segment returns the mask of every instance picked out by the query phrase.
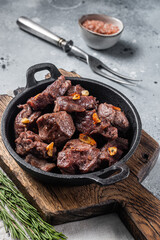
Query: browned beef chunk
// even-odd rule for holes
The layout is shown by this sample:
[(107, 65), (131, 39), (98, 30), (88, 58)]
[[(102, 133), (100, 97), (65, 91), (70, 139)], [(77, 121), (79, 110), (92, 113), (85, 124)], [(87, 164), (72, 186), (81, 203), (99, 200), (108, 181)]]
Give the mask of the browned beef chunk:
[[(112, 165), (119, 160), (124, 152), (124, 151), (128, 150), (128, 140), (123, 138), (117, 138), (117, 139), (110, 141), (102, 147), (100, 156), (99, 158), (101, 162), (101, 164), (107, 163), (108, 166), (111, 166)], [(112, 147), (116, 147), (117, 149), (117, 151), (115, 155), (110, 155), (109, 148)]]
[[(47, 147), (48, 145), (46, 143), (42, 142), (41, 138), (36, 134), (31, 131), (25, 131), (27, 132), (22, 132), (19, 136), (15, 141), (16, 145), (16, 151), (19, 155), (24, 156), (28, 154), (29, 153), (35, 154), (36, 156), (40, 156), (46, 159), (49, 158), (48, 151), (47, 152)], [(56, 149), (56, 147), (53, 147), (53, 158), (55, 157)]]
[(42, 159), (36, 157), (31, 154), (29, 154), (25, 157), (25, 161), (33, 166), (42, 170), (48, 172), (52, 171), (56, 166), (56, 164), (54, 163), (47, 162), (46, 160)]
[(107, 126), (107, 122), (106, 125), (106, 126), (102, 131), (102, 129), (101, 127), (99, 133), (101, 134), (108, 139), (112, 139), (112, 140), (117, 138), (118, 136), (118, 132), (117, 128), (110, 125), (111, 126)]
[(113, 105), (105, 103), (103, 103), (99, 105), (98, 108), (98, 115), (100, 118), (101, 119), (107, 120), (111, 122), (114, 120), (115, 115), (115, 111), (112, 106), (113, 106)]
[[(15, 119), (14, 126), (15, 132), (15, 136), (18, 137), (20, 133), (25, 131), (31, 127), (36, 121), (40, 115), (41, 113), (40, 111), (36, 112), (33, 112), (31, 108), (28, 104), (22, 104), (24, 105), (19, 105), (18, 108), (22, 109), (17, 115)], [(27, 118), (29, 122), (25, 124), (26, 123), (22, 123), (22, 119), (25, 119), (23, 118)]]
[(77, 113), (76, 116), (76, 126), (77, 130), (83, 133), (85, 133), (89, 135), (93, 134), (98, 133), (102, 135), (108, 139), (114, 139), (118, 137), (118, 133), (117, 128), (116, 128), (112, 126), (111, 125), (109, 121), (103, 120), (100, 123), (96, 124), (95, 123), (93, 119), (93, 114), (97, 112), (94, 110), (90, 110), (92, 111), (86, 111), (81, 113)]
[(90, 110), (92, 111), (87, 111), (79, 113), (76, 114), (76, 118), (75, 125), (76, 123), (76, 128), (78, 131), (89, 135), (93, 133), (97, 133), (98, 132), (99, 124), (97, 125), (94, 123), (92, 115), (97, 111), (93, 110)]
[(129, 127), (129, 122), (124, 113), (125, 112), (121, 112), (121, 110), (116, 110), (116, 109), (113, 105), (105, 103), (103, 103), (99, 105), (98, 110), (98, 115), (101, 120), (106, 120), (110, 121), (112, 125), (116, 127), (120, 130), (127, 130)]
[(78, 139), (74, 139), (69, 141), (68, 141), (61, 152), (59, 152), (57, 160), (57, 165), (60, 169), (62, 173), (70, 174), (91, 172), (98, 168), (99, 166), (99, 159), (98, 159), (100, 152), (100, 150), (94, 146), (92, 146), (89, 144), (82, 142)]
[(93, 109), (97, 107), (97, 105), (96, 98), (92, 96), (80, 96), (80, 99), (74, 100), (73, 101), (73, 96), (61, 96), (63, 97), (58, 97), (55, 102), (55, 105), (54, 112), (62, 111), (66, 111), (70, 113), (73, 112), (83, 112), (88, 109)]
[(47, 105), (52, 104), (57, 97), (64, 95), (71, 85), (71, 81), (69, 80), (65, 80), (65, 78), (64, 76), (60, 76), (59, 78), (50, 85), (41, 93), (40, 93), (35, 96), (30, 98), (27, 102), (34, 110), (44, 109)]
[(66, 112), (65, 111), (61, 111), (61, 112), (46, 114), (42, 115), (39, 119), (38, 117), (37, 123), (39, 131), (39, 135), (41, 138), (43, 140), (48, 143), (52, 142), (52, 141), (57, 145), (64, 143), (64, 142), (72, 137), (75, 131), (75, 127), (71, 116)]
[(129, 127), (129, 122), (124, 113), (125, 112), (117, 111), (116, 111), (114, 120), (113, 125), (119, 129), (119, 130), (124, 131), (122, 130), (127, 130)]
[(77, 93), (81, 95), (81, 92), (85, 89), (82, 87), (81, 86), (79, 83), (78, 85), (72, 86), (68, 89), (67, 94), (69, 96), (74, 95), (72, 94)]

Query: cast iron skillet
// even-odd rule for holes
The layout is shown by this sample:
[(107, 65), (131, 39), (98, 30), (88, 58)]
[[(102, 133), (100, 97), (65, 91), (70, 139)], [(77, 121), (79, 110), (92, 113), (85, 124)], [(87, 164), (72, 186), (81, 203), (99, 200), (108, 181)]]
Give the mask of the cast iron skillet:
[[(130, 128), (128, 136), (129, 137), (130, 147), (128, 152), (120, 161), (109, 167), (95, 172), (85, 174), (69, 175), (65, 175), (57, 173), (45, 172), (39, 169), (34, 167), (27, 163), (15, 152), (14, 135), (14, 120), (18, 112), (21, 111), (17, 107), (18, 104), (26, 103), (27, 99), (37, 94), (43, 90), (61, 75), (57, 68), (51, 63), (43, 63), (32, 66), (28, 69), (27, 74), (27, 82), (26, 87), (23, 92), (17, 95), (8, 105), (3, 115), (2, 120), (1, 128), (2, 136), (3, 141), (7, 149), (11, 155), (22, 168), (28, 172), (34, 177), (41, 181), (49, 183), (76, 185), (81, 185), (95, 182), (101, 185), (109, 185), (121, 180), (125, 178), (129, 175), (129, 168), (125, 163), (132, 155), (136, 149), (139, 143), (141, 134), (141, 121), (139, 115), (137, 111), (133, 105), (125, 96), (115, 89), (103, 83), (90, 79), (82, 78), (66, 77), (66, 79), (70, 79), (73, 85), (80, 84), (86, 89), (101, 102), (105, 102), (110, 103), (121, 108), (125, 113), (130, 123)], [(51, 78), (37, 82), (34, 76), (36, 72), (42, 71), (43, 70), (48, 70), (51, 74)]]

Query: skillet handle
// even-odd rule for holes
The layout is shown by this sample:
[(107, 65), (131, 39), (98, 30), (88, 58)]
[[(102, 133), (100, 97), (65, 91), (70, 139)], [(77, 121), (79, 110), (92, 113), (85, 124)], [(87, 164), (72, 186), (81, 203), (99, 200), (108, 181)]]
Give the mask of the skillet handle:
[[(130, 172), (130, 171), (129, 167), (125, 164), (121, 164), (123, 165), (113, 166), (112, 168), (108, 169), (102, 173), (98, 175), (94, 175), (89, 179), (93, 181), (94, 182), (95, 182), (100, 185), (105, 186), (113, 184), (116, 182), (120, 181), (128, 177)], [(112, 176), (108, 176), (110, 175), (117, 172), (118, 171), (119, 171), (118, 173)]]
[(57, 68), (56, 67), (56, 66), (50, 63), (39, 63), (41, 64), (37, 64), (30, 67), (27, 71), (26, 75), (27, 81), (26, 88), (29, 88), (36, 85), (38, 83), (35, 78), (35, 76), (34, 78), (35, 73), (39, 72), (43, 70), (48, 70), (50, 72), (51, 76), (51, 78), (56, 79), (61, 75), (61, 74)]

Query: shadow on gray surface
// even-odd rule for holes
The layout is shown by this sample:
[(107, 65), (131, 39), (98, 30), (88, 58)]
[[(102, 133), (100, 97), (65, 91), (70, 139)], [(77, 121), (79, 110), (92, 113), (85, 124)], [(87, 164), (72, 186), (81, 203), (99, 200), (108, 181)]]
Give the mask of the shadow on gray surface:
[(133, 43), (128, 42), (123, 40), (119, 40), (119, 41), (116, 45), (111, 48), (104, 50), (100, 51), (102, 55), (106, 56), (107, 55), (111, 55), (113, 57), (121, 59), (122, 58), (132, 58), (134, 56), (139, 54), (139, 48)]

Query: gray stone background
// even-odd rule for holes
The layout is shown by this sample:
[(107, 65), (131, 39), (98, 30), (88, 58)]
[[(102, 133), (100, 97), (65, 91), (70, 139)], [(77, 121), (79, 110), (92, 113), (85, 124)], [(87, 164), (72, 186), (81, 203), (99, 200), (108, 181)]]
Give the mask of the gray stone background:
[[(160, 4), (158, 0), (149, 1), (139, 0), (130, 1), (124, 0), (101, 0), (97, 1), (81, 0), (68, 0), (64, 1), (60, 0), (12, 0), (0, 0), (0, 94), (6, 94), (13, 95), (13, 90), (19, 87), (25, 86), (26, 82), (25, 74), (28, 67), (41, 62), (50, 62), (54, 64), (59, 68), (63, 68), (69, 71), (75, 71), (82, 76), (95, 79), (108, 84), (119, 90), (131, 100), (139, 112), (142, 122), (144, 130), (148, 133), (156, 140), (160, 143), (160, 48), (160, 23), (159, 19), (160, 13)], [(92, 55), (100, 59), (115, 70), (138, 79), (143, 79), (143, 82), (137, 87), (125, 87), (110, 81), (93, 73), (86, 64), (72, 57), (67, 56), (59, 49), (51, 45), (20, 30), (16, 24), (16, 21), (19, 16), (26, 16), (49, 29), (58, 35), (68, 40), (72, 39), (76, 45), (80, 47)], [(77, 22), (81, 15), (90, 13), (97, 13), (104, 14), (116, 17), (123, 21), (125, 28), (120, 41), (113, 47), (107, 50), (97, 51), (89, 48), (82, 39), (79, 31)], [(78, 222), (57, 226), (58, 230), (63, 232), (71, 239), (102, 239), (116, 240), (119, 239), (133, 239), (116, 214), (110, 214)], [(144, 180), (143, 185), (153, 193), (156, 197), (160, 199), (160, 179), (159, 175), (160, 157), (155, 166), (147, 178)], [(8, 239), (8, 237), (4, 232), (3, 224), (0, 221), (0, 239)]]

